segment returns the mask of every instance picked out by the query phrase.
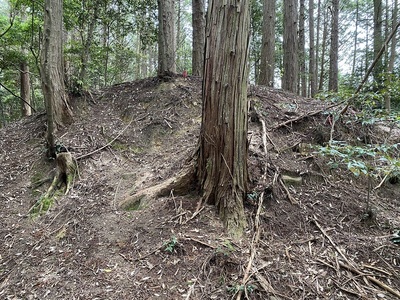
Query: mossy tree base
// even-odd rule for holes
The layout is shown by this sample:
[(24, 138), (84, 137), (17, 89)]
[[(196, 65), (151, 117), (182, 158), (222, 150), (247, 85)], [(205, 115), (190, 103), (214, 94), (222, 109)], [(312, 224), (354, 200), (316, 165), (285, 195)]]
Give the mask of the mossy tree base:
[(54, 197), (56, 196), (58, 191), (62, 191), (65, 195), (68, 193), (73, 183), (75, 176), (77, 172), (77, 167), (75, 162), (70, 152), (63, 152), (56, 155), (56, 172), (52, 182), (45, 194), (41, 196), (39, 200), (32, 206), (29, 212), (35, 214), (39, 214), (44, 211), (47, 211), (54, 201)]

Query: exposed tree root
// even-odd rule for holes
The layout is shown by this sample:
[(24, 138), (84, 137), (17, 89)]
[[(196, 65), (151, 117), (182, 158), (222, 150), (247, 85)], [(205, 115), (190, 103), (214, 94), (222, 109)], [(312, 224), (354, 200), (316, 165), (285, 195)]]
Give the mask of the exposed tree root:
[(33, 211), (34, 212), (40, 212), (49, 208), (49, 206), (53, 201), (52, 199), (57, 191), (64, 186), (64, 194), (68, 193), (72, 185), (74, 180), (77, 173), (77, 166), (70, 152), (63, 152), (56, 155), (56, 172), (52, 182), (45, 194), (41, 196), (39, 200), (29, 209), (29, 213)]
[(183, 195), (188, 194), (195, 190), (196, 190), (195, 169), (193, 165), (189, 167), (184, 169), (177, 175), (164, 181), (161, 183), (154, 186), (149, 187), (139, 191), (132, 195), (130, 194), (126, 195), (123, 199), (119, 204), (122, 209), (129, 210), (146, 205), (148, 203), (152, 200), (156, 198), (170, 195), (171, 191), (173, 191), (174, 195)]

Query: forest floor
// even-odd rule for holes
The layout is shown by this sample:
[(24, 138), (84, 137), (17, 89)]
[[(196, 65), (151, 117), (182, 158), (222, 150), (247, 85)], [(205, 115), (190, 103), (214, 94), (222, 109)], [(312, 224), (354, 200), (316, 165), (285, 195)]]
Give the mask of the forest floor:
[[(48, 212), (34, 219), (28, 212), (50, 185), (55, 163), (45, 159), (45, 115), (38, 114), (8, 125), (0, 131), (0, 299), (238, 299), (239, 293), (243, 299), (400, 299), (400, 246), (390, 241), (394, 232), (400, 228), (400, 183), (394, 179), (379, 186), (380, 180), (373, 181), (369, 192), (367, 180), (362, 176), (356, 177), (344, 168), (330, 169), (327, 164), (328, 158), (317, 154), (312, 146), (327, 144), (331, 135), (329, 112), (339, 108), (317, 100), (307, 99), (264, 87), (250, 87), (248, 96), (252, 107), (249, 120), (249, 170), (250, 192), (245, 205), (248, 226), (242, 240), (233, 240), (225, 232), (214, 207), (207, 205), (197, 210), (200, 197), (196, 194), (181, 196), (171, 193), (127, 211), (120, 208), (120, 203), (136, 192), (171, 178), (187, 165), (195, 153), (201, 122), (201, 80), (193, 77), (186, 79), (176, 77), (165, 83), (155, 78), (121, 84), (74, 99), (74, 122), (57, 133), (58, 140), (64, 144), (78, 161), (79, 172), (68, 195), (60, 195)], [(399, 128), (385, 132), (385, 126), (363, 126), (358, 122), (345, 122), (351, 115), (336, 123), (333, 139), (355, 144), (367, 141), (371, 143), (400, 142)]]

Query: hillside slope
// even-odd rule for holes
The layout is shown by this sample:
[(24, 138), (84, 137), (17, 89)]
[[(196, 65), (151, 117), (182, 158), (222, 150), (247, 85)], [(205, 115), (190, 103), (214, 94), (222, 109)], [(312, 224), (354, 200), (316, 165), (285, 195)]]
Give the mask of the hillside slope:
[[(78, 160), (79, 173), (70, 192), (57, 197), (57, 201), (46, 214), (36, 218), (29, 217), (29, 210), (48, 187), (54, 164), (45, 159), (44, 135), (45, 127), (44, 115), (36, 115), (11, 124), (0, 131), (0, 299), (236, 299), (237, 292), (250, 299), (398, 299), (400, 288), (400, 247), (389, 240), (393, 232), (400, 227), (399, 182), (386, 183), (369, 193), (366, 180), (361, 177), (357, 179), (347, 171), (327, 168), (326, 159), (316, 154), (311, 146), (324, 144), (330, 139), (331, 129), (325, 103), (262, 87), (251, 87), (248, 94), (251, 105), (249, 125), (249, 177), (251, 188), (245, 207), (249, 226), (242, 241), (235, 241), (225, 234), (214, 208), (206, 205), (197, 212), (199, 195), (177, 196), (171, 191), (170, 195), (141, 205), (137, 210), (125, 211), (118, 207), (124, 197), (172, 177), (191, 159), (196, 148), (201, 120), (201, 81), (197, 78), (184, 79), (178, 76), (169, 82), (162, 82), (155, 78), (117, 85), (74, 100), (74, 123), (58, 132), (58, 138)], [(341, 122), (336, 125), (334, 139), (357, 142), (367, 137), (374, 143), (380, 143), (384, 137), (381, 131), (356, 124)], [(373, 218), (366, 218), (367, 198), (374, 213)]]

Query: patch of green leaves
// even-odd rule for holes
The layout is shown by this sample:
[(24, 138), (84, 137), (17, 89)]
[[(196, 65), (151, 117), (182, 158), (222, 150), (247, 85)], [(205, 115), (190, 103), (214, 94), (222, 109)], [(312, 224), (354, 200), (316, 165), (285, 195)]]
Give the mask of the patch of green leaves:
[(233, 245), (232, 245), (230, 241), (226, 240), (222, 243), (223, 244), (216, 249), (216, 253), (221, 253), (225, 255), (225, 256), (229, 256), (230, 254), (231, 253), (235, 251), (235, 249)]
[(176, 237), (174, 236), (173, 235), (170, 239), (163, 244), (164, 250), (170, 253), (173, 253), (178, 243), (178, 241)]
[(397, 176), (400, 172), (400, 161), (398, 155), (398, 149), (400, 148), (400, 144), (395, 144), (391, 145), (387, 144), (376, 145), (354, 146), (348, 144), (344, 142), (333, 141), (330, 145), (317, 147), (317, 153), (329, 159), (328, 165), (333, 169), (344, 167), (357, 177), (362, 174), (375, 177), (382, 176)]
[(227, 287), (227, 291), (232, 294), (235, 294), (240, 291), (243, 292), (252, 293), (255, 289), (256, 288), (252, 285), (233, 285), (235, 286), (231, 286)]

